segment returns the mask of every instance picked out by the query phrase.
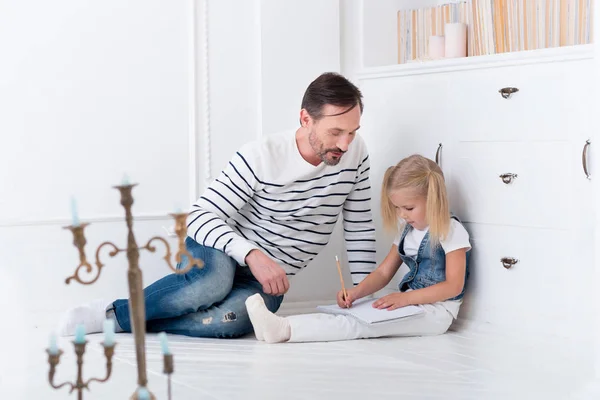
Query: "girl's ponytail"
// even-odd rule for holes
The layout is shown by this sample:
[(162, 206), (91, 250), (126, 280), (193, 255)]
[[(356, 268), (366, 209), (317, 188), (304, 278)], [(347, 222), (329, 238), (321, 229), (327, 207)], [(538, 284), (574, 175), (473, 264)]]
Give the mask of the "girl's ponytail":
[(393, 166), (387, 169), (385, 173), (383, 178), (383, 182), (381, 192), (381, 212), (383, 223), (384, 229), (390, 232), (395, 232), (397, 228), (397, 215), (395, 207), (390, 199), (390, 191), (392, 174), (397, 167)]
[(448, 234), (450, 226), (450, 219), (449, 204), (447, 196), (443, 174), (437, 165), (431, 161), (434, 165), (428, 174), (428, 185), (426, 205), (426, 216), (429, 226), (429, 232), (430, 240), (432, 244), (432, 248), (439, 245), (440, 241), (445, 239)]

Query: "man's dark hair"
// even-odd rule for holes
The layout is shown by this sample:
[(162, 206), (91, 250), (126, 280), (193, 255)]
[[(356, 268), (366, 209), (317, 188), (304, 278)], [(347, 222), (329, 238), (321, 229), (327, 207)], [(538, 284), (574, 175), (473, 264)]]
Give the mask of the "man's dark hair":
[(313, 119), (318, 120), (325, 116), (323, 113), (323, 108), (326, 104), (347, 108), (344, 112), (334, 115), (340, 115), (348, 112), (358, 105), (362, 115), (363, 109), (362, 94), (358, 88), (342, 75), (334, 72), (328, 72), (322, 74), (311, 83), (306, 90), (302, 100), (301, 108), (306, 110)]

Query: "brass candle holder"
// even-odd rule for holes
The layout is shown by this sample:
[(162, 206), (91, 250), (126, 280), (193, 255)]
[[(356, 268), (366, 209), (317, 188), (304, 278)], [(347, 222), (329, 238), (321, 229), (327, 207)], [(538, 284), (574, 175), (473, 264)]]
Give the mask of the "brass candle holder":
[(163, 363), (164, 367), (163, 369), (163, 373), (167, 375), (168, 393), (168, 399), (171, 400), (172, 396), (171, 376), (174, 371), (174, 366), (173, 355), (171, 354), (167, 354), (163, 355)]
[[(83, 280), (79, 275), (84, 268), (86, 273), (91, 273), (93, 269), (92, 265), (88, 262), (84, 248), (87, 242), (83, 231), (89, 224), (85, 223), (63, 227), (72, 232), (74, 239), (73, 243), (78, 250), (80, 262), (73, 275), (66, 279), (66, 285), (73, 280), (85, 285), (92, 284), (97, 281), (104, 265), (100, 260), (100, 251), (107, 246), (113, 249), (108, 253), (111, 258), (122, 252), (126, 252), (128, 260), (129, 311), (132, 324), (132, 332), (134, 336), (138, 377), (138, 388), (130, 398), (132, 400), (138, 400), (138, 389), (147, 387), (147, 375), (145, 345), (146, 321), (143, 288), (142, 272), (139, 266), (139, 250), (147, 250), (153, 253), (157, 250), (152, 242), (158, 241), (164, 244), (166, 252), (164, 259), (171, 270), (177, 274), (185, 274), (194, 267), (203, 268), (204, 264), (202, 260), (193, 257), (187, 250), (185, 244), (187, 233), (187, 213), (168, 214), (175, 219), (175, 232), (178, 238), (178, 250), (175, 256), (175, 261), (179, 264), (185, 254), (190, 264), (184, 269), (178, 270), (171, 264), (171, 253), (169, 243), (162, 237), (153, 237), (142, 247), (138, 247), (133, 231), (133, 219), (131, 208), (134, 201), (132, 195), (132, 188), (138, 184), (124, 184), (113, 187), (120, 191), (121, 198), (120, 202), (125, 210), (125, 218), (128, 230), (127, 243), (127, 249), (121, 249), (111, 242), (105, 242), (99, 245), (95, 253), (97, 272), (96, 276), (90, 280)], [(173, 371), (173, 355), (164, 356), (164, 371), (168, 374), (169, 386), (169, 400), (170, 398), (170, 375)], [(58, 356), (50, 356), (50, 378), (52, 382), (55, 367), (60, 357), (60, 352)], [(76, 350), (80, 360), (79, 350), (83, 356), (84, 345), (76, 345)], [(154, 400), (155, 396), (150, 392), (150, 397)], [(111, 377), (109, 373), (104, 381)], [(109, 353), (112, 358), (112, 347)], [(109, 355), (105, 347), (105, 354)], [(87, 383), (82, 385), (87, 388)]]
[(75, 383), (67, 382), (58, 385), (54, 383), (54, 376), (56, 371), (56, 367), (60, 360), (60, 356), (64, 353), (60, 349), (55, 355), (48, 350), (48, 360), (50, 367), (48, 378), (51, 386), (55, 389), (60, 389), (65, 386), (70, 386), (70, 393), (77, 391), (78, 400), (83, 400), (83, 390), (85, 389), (89, 390), (89, 383), (96, 382), (102, 383), (108, 381), (112, 372), (112, 360), (115, 345), (107, 345), (103, 343), (104, 351), (106, 359), (106, 375), (104, 379), (92, 378), (84, 382), (82, 374), (83, 370), (83, 357), (87, 343), (76, 343), (74, 341), (75, 352), (77, 356), (77, 378)]

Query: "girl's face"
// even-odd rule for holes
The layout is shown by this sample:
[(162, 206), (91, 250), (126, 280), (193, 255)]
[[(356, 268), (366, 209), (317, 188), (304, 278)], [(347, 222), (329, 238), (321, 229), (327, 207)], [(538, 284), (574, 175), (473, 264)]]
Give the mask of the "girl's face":
[(403, 219), (414, 228), (419, 230), (423, 230), (427, 228), (428, 224), (426, 220), (426, 197), (418, 194), (412, 189), (400, 189), (391, 193), (390, 195), (390, 199), (396, 209), (397, 216)]

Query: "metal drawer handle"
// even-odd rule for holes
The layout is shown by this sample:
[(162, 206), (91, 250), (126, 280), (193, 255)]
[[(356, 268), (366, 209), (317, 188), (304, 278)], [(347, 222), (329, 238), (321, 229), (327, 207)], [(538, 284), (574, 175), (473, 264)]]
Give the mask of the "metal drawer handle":
[(442, 147), (442, 143), (439, 143), (438, 147), (436, 152), (435, 159), (436, 164), (440, 165), (440, 155)]
[(587, 152), (591, 143), (589, 139), (585, 143), (582, 154), (582, 159), (583, 169), (587, 179), (590, 179), (590, 174), (588, 170), (587, 161)]
[(514, 178), (517, 178), (518, 175), (517, 174), (509, 173), (505, 173), (500, 175), (499, 176), (505, 184), (507, 184), (511, 183)]
[(518, 88), (510, 87), (507, 87), (500, 89), (499, 92), (502, 96), (505, 99), (509, 99), (513, 93), (515, 93), (519, 91), (519, 89)]
[(500, 259), (504, 268), (509, 269), (519, 261), (518, 259), (508, 257), (504, 257)]

